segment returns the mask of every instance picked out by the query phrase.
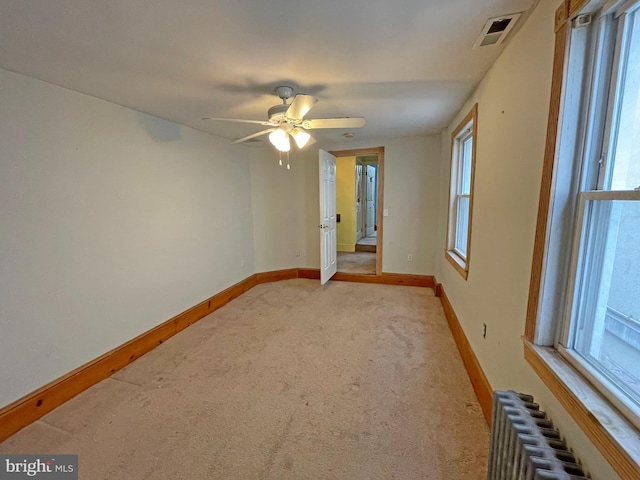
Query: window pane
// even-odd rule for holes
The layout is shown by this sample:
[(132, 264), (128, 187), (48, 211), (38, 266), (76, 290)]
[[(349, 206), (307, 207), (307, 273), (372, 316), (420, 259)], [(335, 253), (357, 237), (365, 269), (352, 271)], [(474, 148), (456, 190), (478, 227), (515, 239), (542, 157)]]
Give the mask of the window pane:
[(469, 196), (457, 196), (457, 203), (455, 241), (454, 250), (460, 254), (466, 260), (467, 248), (468, 229), (469, 215)]
[(590, 363), (621, 387), (628, 397), (640, 405), (640, 234), (640, 201), (608, 200), (593, 200), (586, 203), (585, 225), (589, 225), (584, 233), (584, 239), (581, 251), (578, 285), (578, 293), (576, 297), (577, 313), (574, 348)]
[(470, 194), (471, 175), (471, 171), (472, 149), (473, 140), (471, 136), (470, 136), (462, 142), (461, 176), (460, 187), (460, 194)]
[(611, 190), (633, 190), (640, 187), (640, 15), (636, 12), (628, 23), (631, 27), (631, 31), (626, 65), (621, 70), (624, 80), (624, 84), (620, 92), (621, 99), (618, 124), (611, 184)]

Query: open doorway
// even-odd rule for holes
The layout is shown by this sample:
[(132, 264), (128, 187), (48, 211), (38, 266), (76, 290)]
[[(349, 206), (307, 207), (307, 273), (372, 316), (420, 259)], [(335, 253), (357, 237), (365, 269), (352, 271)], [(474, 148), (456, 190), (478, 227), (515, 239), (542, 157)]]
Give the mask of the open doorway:
[(336, 225), (337, 235), (337, 269), (339, 274), (374, 275), (382, 275), (382, 215), (384, 175), (384, 147), (330, 152), (336, 156), (336, 205), (337, 221)]

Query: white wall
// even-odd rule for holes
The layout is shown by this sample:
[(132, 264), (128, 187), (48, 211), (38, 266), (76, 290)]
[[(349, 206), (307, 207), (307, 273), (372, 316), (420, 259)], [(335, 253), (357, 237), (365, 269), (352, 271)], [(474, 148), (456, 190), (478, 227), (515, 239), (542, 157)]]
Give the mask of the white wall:
[[(613, 479), (618, 478), (524, 360), (521, 337), (524, 329), (542, 165), (544, 151), (552, 69), (554, 33), (554, 12), (559, 3), (554, 0), (542, 0), (536, 10), (512, 40), (473, 94), (442, 136), (441, 185), (440, 197), (442, 206), (440, 218), (437, 263), (437, 280), (442, 283), (473, 349), (494, 389), (512, 389), (533, 394), (559, 426), (571, 445), (596, 479)], [(450, 134), (476, 101), (479, 105), (477, 149), (470, 265), (468, 280), (464, 280), (444, 258), (450, 154)], [(487, 324), (487, 339), (482, 338), (482, 325)]]
[[(292, 169), (278, 168), (274, 150), (230, 145), (228, 141), (0, 69), (0, 341), (0, 408), (255, 272), (297, 267), (319, 268), (317, 149), (292, 156)], [(385, 201), (383, 271), (400, 273), (437, 274), (493, 387), (531, 392), (547, 409), (596, 480), (618, 478), (524, 361), (520, 336), (523, 332), (549, 99), (553, 45), (553, 15), (557, 1), (544, 0), (511, 42), (443, 136), (423, 136), (362, 143), (347, 141), (326, 148), (332, 150), (385, 146)], [(443, 258), (451, 131), (474, 103), (479, 102), (478, 147), (470, 275), (466, 283)], [(481, 336), (483, 322), (489, 327), (486, 341)], [(407, 253), (414, 253), (414, 263), (407, 262)], [(296, 256), (306, 249), (307, 257)]]
[[(261, 272), (305, 266), (302, 254), (306, 247), (304, 219), (306, 208), (305, 204), (307, 200), (305, 183), (306, 165), (309, 161), (292, 152), (290, 159), (291, 170), (286, 169), (286, 160), (279, 166), (279, 154), (274, 148), (264, 146), (249, 148), (250, 154), (254, 242), (256, 271)], [(317, 161), (313, 165), (317, 168)]]
[[(389, 216), (383, 219), (383, 272), (431, 275), (435, 273), (437, 238), (441, 148), (439, 135), (425, 135), (361, 143), (347, 142), (325, 146), (325, 150), (340, 150), (385, 146), (384, 187), (384, 208), (389, 208)], [(277, 155), (271, 148), (252, 148), (252, 172), (254, 232), (256, 247), (256, 265), (258, 272), (295, 266), (319, 268), (319, 189), (317, 148), (294, 153), (291, 171), (273, 168), (277, 163)], [(307, 250), (306, 258), (295, 257), (297, 250)], [(406, 260), (409, 253), (414, 255), (413, 263)]]
[[(395, 138), (364, 143), (347, 141), (340, 144), (331, 145), (331, 150), (351, 149), (384, 146), (384, 209), (388, 209), (389, 216), (383, 218), (383, 272), (430, 275), (434, 274), (436, 266), (436, 256), (440, 183), (440, 168), (441, 148), (440, 135), (426, 135), (422, 136)], [(407, 254), (413, 254), (413, 262), (408, 262)]]
[(210, 135), (20, 75), (0, 69), (0, 295), (0, 408), (254, 273), (253, 239), (248, 149)]
[[(431, 275), (435, 274), (436, 260), (440, 174), (439, 169), (441, 145), (439, 135), (401, 138), (385, 142), (384, 191), (384, 208), (389, 210), (389, 216), (383, 219), (383, 272)], [(413, 254), (413, 261), (409, 262), (406, 257), (409, 253)]]

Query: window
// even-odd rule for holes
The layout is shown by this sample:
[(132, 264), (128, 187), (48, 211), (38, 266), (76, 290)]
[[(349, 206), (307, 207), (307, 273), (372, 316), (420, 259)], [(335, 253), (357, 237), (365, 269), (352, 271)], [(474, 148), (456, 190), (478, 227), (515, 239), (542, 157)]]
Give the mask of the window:
[[(575, 198), (577, 212), (574, 231), (574, 247), (567, 285), (567, 297), (563, 330), (558, 341), (559, 351), (577, 367), (640, 428), (640, 22), (639, 1), (620, 10), (597, 12), (591, 34), (600, 40), (592, 48), (594, 63), (589, 96), (596, 100), (591, 102), (590, 122), (602, 128), (588, 130), (584, 136), (584, 154), (576, 156), (583, 173), (578, 193)], [(596, 99), (606, 99), (606, 108), (599, 110)]]
[(445, 256), (458, 272), (466, 279), (468, 274), (470, 247), (474, 168), (475, 158), (477, 114), (477, 103), (452, 133), (452, 152), (449, 207), (447, 245)]
[[(569, 41), (563, 111), (560, 133), (549, 237), (539, 316), (543, 331), (538, 333), (536, 343), (543, 344), (544, 330), (559, 353), (634, 424), (640, 428), (640, 9), (640, 0), (608, 2), (598, 10), (573, 21)], [(544, 316), (557, 320), (544, 326)]]
[(640, 359), (640, 332), (638, 302), (640, 295), (639, 267), (640, 237), (640, 19), (639, 0), (564, 0), (555, 13), (555, 46), (549, 115), (524, 338), (524, 357), (621, 478), (640, 480), (640, 410), (638, 382)]

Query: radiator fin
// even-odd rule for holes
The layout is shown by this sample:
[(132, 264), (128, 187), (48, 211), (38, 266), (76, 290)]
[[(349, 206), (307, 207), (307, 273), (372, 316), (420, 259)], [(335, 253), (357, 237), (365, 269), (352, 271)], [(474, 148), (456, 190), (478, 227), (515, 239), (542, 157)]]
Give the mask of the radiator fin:
[(587, 480), (587, 476), (551, 421), (535, 402), (532, 396), (511, 391), (495, 391), (493, 403), (493, 415), (488, 472), (488, 480)]

